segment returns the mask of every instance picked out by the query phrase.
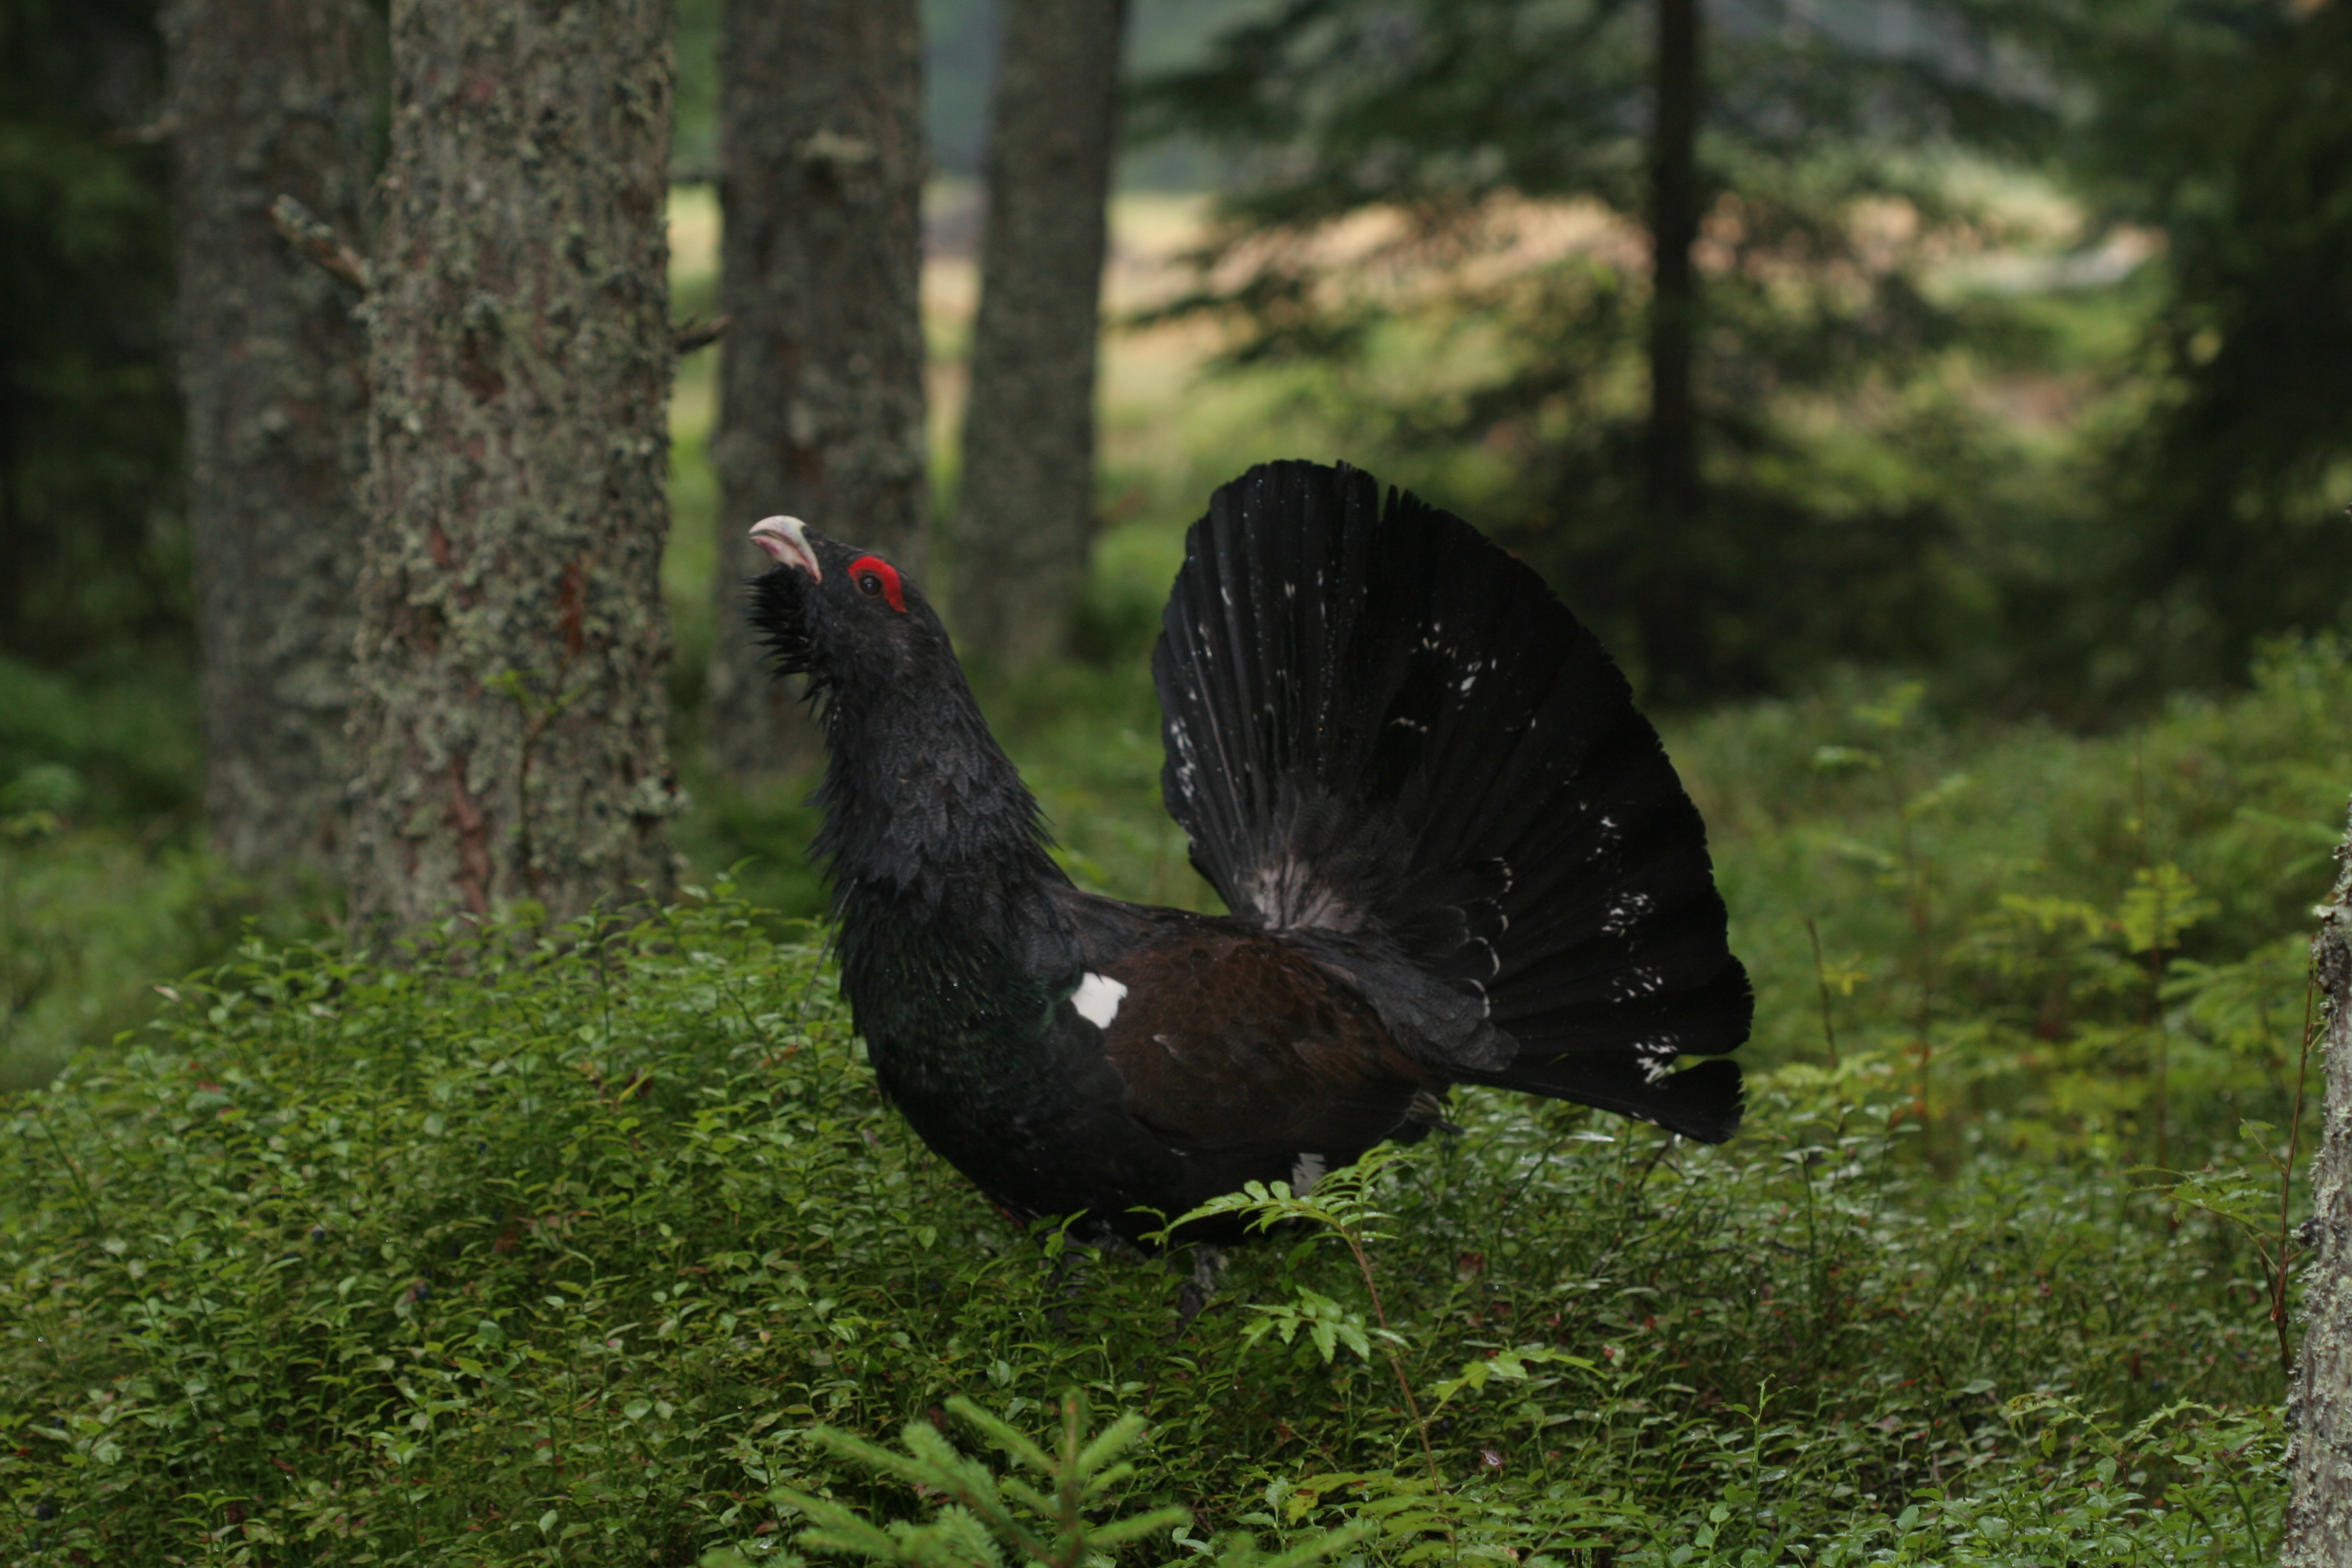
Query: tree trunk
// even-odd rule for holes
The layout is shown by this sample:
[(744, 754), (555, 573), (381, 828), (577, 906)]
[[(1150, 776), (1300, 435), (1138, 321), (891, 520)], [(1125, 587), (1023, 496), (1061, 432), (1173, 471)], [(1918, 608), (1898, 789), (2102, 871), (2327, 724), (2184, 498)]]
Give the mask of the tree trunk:
[(721, 486), (715, 592), (719, 622), (706, 710), (712, 761), (724, 776), (748, 783), (797, 766), (813, 754), (814, 737), (786, 688), (771, 677), (744, 616), (744, 584), (771, 563), (745, 538), (751, 523), (768, 514), (795, 515), (821, 532), (875, 550), (912, 572), (923, 571), (926, 495), (924, 354), (919, 306), (921, 181), (920, 34), (917, 0), (736, 0), (729, 6), (720, 83), (721, 305), (730, 322), (722, 348), (719, 426), (713, 454)]
[(362, 521), (356, 485), (365, 463), (366, 348), (349, 289), (301, 258), (274, 231), (268, 211), (278, 195), (290, 195), (356, 243), (369, 181), (363, 0), (178, 0), (166, 10), (179, 289), (179, 377), (186, 416), (189, 515), (194, 553), (208, 816), (214, 847), (240, 868), (331, 867), (340, 850), (349, 774), (343, 749)]
[(1092, 522), (1098, 306), (1107, 236), (1106, 207), (1114, 152), (1125, 0), (1028, 0), (1007, 9), (992, 119), (982, 289), (973, 335), (956, 531), (952, 535), (953, 617), (965, 655), (1019, 668), (1059, 649), (1084, 574)]
[(667, 894), (672, 876), (664, 820), (681, 804), (666, 759), (664, 673), (670, 645), (658, 585), (666, 522), (666, 405), (671, 373), (664, 225), (670, 101), (669, 5), (662, 0), (552, 6), (529, 0), (395, 0), (391, 26), (394, 115), (371, 325), (372, 521), (360, 584), (352, 927), (360, 932), (532, 902), (562, 920), (601, 901)]
[[(1699, 479), (1694, 366), (1699, 289), (1693, 255), (1699, 230), (1702, 205), (1696, 157), (1701, 88), (1701, 0), (1657, 0), (1650, 227), (1653, 246), (1653, 286), (1648, 338), (1651, 397), (1643, 454), (1645, 502), (1654, 542), (1668, 562), (1685, 550), (1703, 500)], [(1680, 617), (1679, 595), (1668, 593), (1643, 616), (1645, 635), (1668, 635)]]
[(2305, 1268), (2304, 1339), (2288, 1405), (2292, 1496), (2282, 1568), (2332, 1568), (2352, 1555), (2352, 835), (2347, 835), (2339, 875), (2313, 947), (2315, 978), (2323, 994), (2326, 1094), (2322, 1140), (2313, 1168), (2315, 1252)]

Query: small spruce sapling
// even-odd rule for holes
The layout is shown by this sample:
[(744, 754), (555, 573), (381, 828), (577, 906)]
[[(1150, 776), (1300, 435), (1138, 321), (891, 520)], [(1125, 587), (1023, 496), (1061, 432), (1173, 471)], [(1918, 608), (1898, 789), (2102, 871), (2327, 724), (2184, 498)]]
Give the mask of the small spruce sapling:
[[(818, 1446), (943, 1500), (930, 1521), (877, 1525), (847, 1506), (783, 1487), (770, 1492), (770, 1500), (811, 1520), (797, 1542), (809, 1551), (845, 1553), (906, 1568), (1075, 1568), (1108, 1558), (1117, 1548), (1190, 1524), (1191, 1511), (1176, 1505), (1098, 1521), (1088, 1515), (1104, 1510), (1112, 1492), (1134, 1475), (1134, 1466), (1118, 1458), (1146, 1429), (1142, 1417), (1129, 1412), (1089, 1440), (1083, 1396), (1074, 1390), (1063, 1398), (1059, 1452), (1052, 1455), (1010, 1425), (960, 1396), (947, 1401), (947, 1408), (1044, 1483), (1042, 1489), (1013, 1474), (1001, 1479), (979, 1461), (963, 1457), (934, 1426), (919, 1420), (903, 1428), (904, 1454), (827, 1427), (814, 1427), (807, 1436)], [(1216, 1556), (1215, 1568), (1299, 1568), (1349, 1548), (1372, 1532), (1368, 1525), (1315, 1534), (1276, 1556), (1265, 1557), (1246, 1536), (1228, 1539)], [(750, 1560), (730, 1548), (705, 1554), (701, 1568), (749, 1568)]]

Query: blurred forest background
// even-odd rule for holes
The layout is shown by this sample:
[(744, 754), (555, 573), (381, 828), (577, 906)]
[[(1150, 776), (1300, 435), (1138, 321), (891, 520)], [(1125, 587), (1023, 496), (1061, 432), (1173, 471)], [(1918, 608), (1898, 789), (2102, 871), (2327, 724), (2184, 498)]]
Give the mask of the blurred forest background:
[[(1433, 1140), (1339, 1204), (1350, 1246), (1246, 1251), (1216, 1309), (1172, 1336), (1174, 1276), (1127, 1263), (1065, 1272), (919, 1147), (875, 1094), (814, 942), (809, 763), (762, 777), (728, 692), (732, 557), (762, 505), (727, 430), (744, 331), (680, 353), (668, 409), (667, 738), (638, 703), (642, 839), (676, 848), (676, 904), (634, 935), (503, 893), (388, 965), (347, 947), (334, 868), (233, 861), (207, 817), (195, 529), (175, 350), (171, 122), (157, 0), (0, 0), (0, 1533), (29, 1562), (170, 1538), (207, 1562), (310, 1542), (336, 1561), (743, 1561), (790, 1539), (759, 1496), (779, 1479), (891, 1515), (906, 1501), (804, 1440), (817, 1422), (877, 1435), (970, 1391), (1027, 1424), (1073, 1384), (1156, 1426), (1139, 1484), (1220, 1531), (1378, 1528), (1355, 1563), (2271, 1563), (2284, 1521), (2284, 1420), (2318, 1105), (2307, 958), (2352, 788), (2352, 0), (1129, 0), (1083, 578), (1027, 664), (969, 645), (979, 695), (1084, 885), (1139, 900), (1209, 906), (1159, 798), (1158, 714), (1146, 664), (1186, 528), (1215, 485), (1263, 458), (1342, 458), (1465, 515), (1537, 566), (1625, 664), (1698, 804), (1759, 1005), (1741, 1136), (1712, 1152), (1573, 1107), (1464, 1094), (1465, 1139)], [(1008, 554), (965, 486), (992, 90), (1008, 0), (923, 0), (922, 439), (885, 454), (927, 582), (954, 626)], [(746, 97), (722, 0), (678, 0), (667, 235), (671, 325), (739, 310), (746, 272), (720, 226), (719, 117)], [(529, 762), (570, 696), (509, 669), (474, 680)], [(387, 158), (394, 58), (375, 5), (373, 157)], [(645, 262), (635, 299), (659, 367), (659, 278)], [(858, 14), (814, 4), (737, 8), (731, 22)], [(659, 442), (626, 446), (654, 516)], [(650, 255), (656, 154), (630, 197)]]
[[(1935, 747), (2126, 745), (2169, 712), (2237, 700), (2257, 670), (2326, 658), (2352, 593), (2352, 10), (2320, 0), (1727, 0), (1706, 7), (1680, 214), (1653, 212), (1659, 72), (1652, 8), (1614, 0), (1138, 0), (1127, 33), (1126, 142), (1113, 197), (1095, 537), (1064, 660), (987, 689), (1075, 858), (1130, 896), (1201, 898), (1151, 795), (1158, 752), (1143, 663), (1183, 528), (1215, 482), (1271, 456), (1347, 458), (1457, 509), (1541, 567), (1660, 709), (1702, 795), (1727, 799), (1768, 773), (1751, 737), (1710, 758), (1696, 736), (1778, 724), (1807, 760), (1890, 692)], [(218, 952), (249, 921), (289, 931), (329, 921), (334, 891), (236, 877), (204, 851), (189, 544), (182, 498), (158, 22), (150, 0), (0, 1), (0, 1054), (23, 1072), (141, 1016), (145, 980)], [(701, 763), (717, 531), (709, 445), (719, 348), (682, 359), (672, 406), (672, 747), (696, 803), (677, 828), (695, 877), (741, 863), (748, 890), (787, 913), (814, 912), (801, 785), (740, 790)], [(984, 0), (929, 0), (925, 16), (926, 261), (934, 518), (949, 560), (997, 8)], [(717, 0), (680, 5), (671, 242), (676, 320), (708, 315), (717, 297)], [(2316, 786), (2268, 802), (2282, 855), (2307, 858), (2342, 803)], [(1685, 222), (1691, 266), (1674, 310), (1652, 310), (1649, 225)], [(2275, 931), (2308, 902), (2305, 887), (2266, 904)]]

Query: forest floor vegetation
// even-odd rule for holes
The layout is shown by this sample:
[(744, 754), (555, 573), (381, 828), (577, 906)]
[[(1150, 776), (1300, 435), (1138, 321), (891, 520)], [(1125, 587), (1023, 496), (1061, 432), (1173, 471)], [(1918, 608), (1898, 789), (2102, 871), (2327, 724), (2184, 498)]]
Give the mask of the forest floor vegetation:
[[(1181, 1562), (1237, 1531), (1275, 1548), (1356, 1521), (1344, 1560), (1613, 1563), (2265, 1562), (2282, 1511), (2279, 1357), (2261, 1230), (2243, 1226), (2221, 1165), (2193, 1192), (2078, 1140), (2068, 1152), (2027, 1154), (1989, 1122), (1918, 1121), (1906, 1057), (1849, 1033), (1836, 1066), (1795, 1061), (1759, 1075), (1748, 1129), (1713, 1150), (1571, 1108), (1475, 1091), (1456, 1103), (1464, 1128), (1317, 1197), (1330, 1224), (1293, 1221), (1235, 1256), (1206, 1312), (1179, 1323), (1187, 1263), (1095, 1255), (1052, 1227), (1024, 1236), (927, 1152), (879, 1101), (819, 951), (719, 889), (647, 921), (541, 931), (451, 925), (390, 964), (257, 938), (225, 964), (167, 988), (165, 1013), (128, 1048), (84, 1055), (52, 1087), (11, 1097), (0, 1152), (0, 1534), (12, 1562), (692, 1563), (708, 1551), (782, 1558), (808, 1517), (778, 1487), (886, 1521), (919, 1510), (826, 1431), (883, 1440), (961, 1397), (1023, 1431), (1054, 1425), (1066, 1390), (1143, 1420), (1127, 1491), (1187, 1514), (1123, 1545), (1126, 1561)], [(2244, 1152), (2201, 1112), (2175, 1133), (2227, 1161)], [(1279, 1191), (1255, 1195), (1269, 1218), (1297, 1206)]]
[[(1313, 1197), (1245, 1197), (1280, 1228), (1234, 1256), (1207, 1311), (1179, 1322), (1190, 1261), (1118, 1258), (1009, 1226), (879, 1103), (821, 951), (807, 780), (740, 793), (693, 769), (713, 606), (709, 356), (686, 362), (673, 416), (677, 744), (697, 802), (677, 830), (699, 890), (646, 923), (444, 928), (394, 963), (362, 962), (334, 942), (330, 890), (234, 878), (201, 849), (193, 689), (153, 662), (116, 671), (0, 670), (0, 1558), (15, 1563), (794, 1562), (812, 1521), (841, 1549), (897, 1561), (1231, 1562), (1293, 1551), (1351, 1564), (2254, 1563), (2273, 1559), (2284, 1503), (2280, 1408), (2320, 1076), (2309, 1060), (2305, 948), (2352, 784), (2352, 649), (2326, 637), (2275, 643), (2234, 693), (2179, 696), (2090, 733), (1969, 711), (1958, 678), (1833, 669), (1797, 697), (1662, 716), (1665, 742), (1700, 805), (1759, 1005), (1747, 1128), (1716, 1150), (1572, 1108), (1474, 1090), (1453, 1112), (1464, 1127)], [(1110, 363), (1104, 521), (1070, 658), (1017, 681), (976, 671), (992, 722), (1043, 802), (1075, 879), (1128, 899), (1211, 905), (1158, 798), (1158, 714), (1144, 664), (1188, 521), (1210, 486), (1256, 456), (1331, 456), (1311, 384), (1276, 378), (1184, 396), (1199, 351), (1159, 341)], [(682, 197), (680, 318), (708, 305), (710, 238)], [(956, 321), (935, 319), (941, 451), (951, 447)], [(2053, 299), (2069, 331), (2104, 339), (2129, 301)]]
[[(2279, 1410), (2302, 1193), (2281, 1179), (2313, 1147), (2318, 1079), (2305, 1058), (2304, 932), (2330, 880), (2352, 658), (2323, 642), (2275, 648), (2248, 692), (2096, 740), (2032, 728), (1957, 731), (1899, 683), (1671, 723), (1667, 740), (1702, 804), (1760, 1005), (1748, 1126), (1718, 1151), (1574, 1109), (1475, 1091), (1455, 1110), (1466, 1132), (1400, 1156), (1345, 1202), (1370, 1272), (1323, 1223), (1295, 1224), (1237, 1255), (1210, 1310), (1179, 1329), (1185, 1265), (1108, 1258), (1009, 1226), (879, 1103), (810, 926), (718, 884), (647, 925), (440, 931), (390, 965), (257, 925), (213, 968), (159, 986), (160, 960), (201, 949), (242, 898), (187, 851), (147, 852), (13, 800), (10, 896), (66, 933), (118, 922), (121, 948), (85, 944), (77, 975), (121, 974), (124, 1034), (0, 1103), (0, 1531), (11, 1561), (673, 1562), (786, 1551), (808, 1519), (767, 1495), (780, 1486), (887, 1521), (929, 1508), (817, 1428), (882, 1443), (959, 1397), (1033, 1435), (1055, 1425), (1065, 1392), (1144, 1420), (1126, 1493), (1190, 1518), (1119, 1548), (1132, 1562), (1307, 1545), (1353, 1521), (1339, 1560), (1663, 1563), (2266, 1562), (2284, 1505)], [(1205, 901), (1156, 793), (1150, 691), (1134, 671), (1076, 665), (990, 697), (994, 717), (1055, 819), (1073, 876), (1132, 896)], [(801, 808), (738, 804), (740, 825), (786, 836)]]

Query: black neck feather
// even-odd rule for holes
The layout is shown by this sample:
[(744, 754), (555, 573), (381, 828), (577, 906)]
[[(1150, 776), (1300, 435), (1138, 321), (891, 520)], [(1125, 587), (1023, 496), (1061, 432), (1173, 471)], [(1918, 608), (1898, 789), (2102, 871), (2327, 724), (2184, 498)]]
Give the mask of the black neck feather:
[(1036, 802), (992, 737), (960, 668), (949, 656), (924, 668), (899, 670), (870, 690), (853, 674), (831, 681), (825, 709), (829, 766), (816, 799), (826, 818), (813, 847), (834, 879), (834, 906), (848, 934), (861, 923), (853, 906), (942, 930), (987, 936), (1013, 950), (1034, 942), (1038, 922), (1059, 926), (1049, 889), (1068, 880), (1045, 850), (1048, 841)]

